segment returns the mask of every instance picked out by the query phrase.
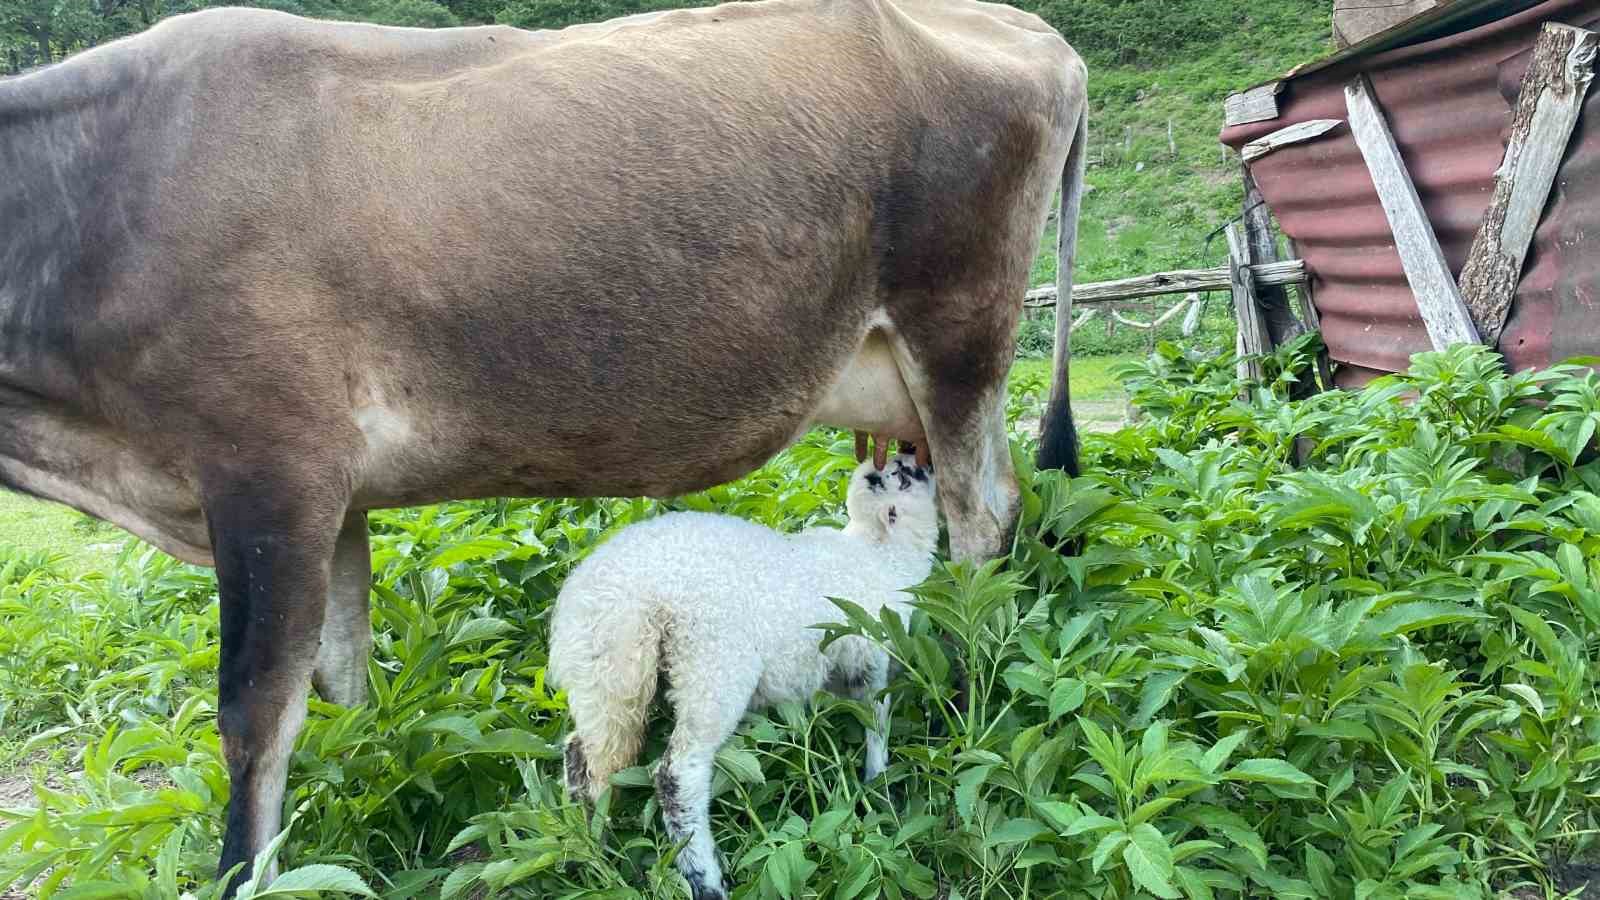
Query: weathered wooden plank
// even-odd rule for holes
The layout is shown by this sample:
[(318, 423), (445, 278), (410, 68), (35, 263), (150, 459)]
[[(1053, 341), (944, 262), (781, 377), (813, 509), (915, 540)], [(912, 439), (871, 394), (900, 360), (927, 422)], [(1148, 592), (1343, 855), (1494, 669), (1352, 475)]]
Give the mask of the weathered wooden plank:
[[(1248, 265), (1261, 265), (1278, 261), (1279, 255), (1270, 212), (1248, 165), (1241, 167), (1245, 195), (1242, 218), (1247, 240)], [(1260, 284), (1256, 284), (1257, 298), (1264, 315), (1272, 346), (1277, 346), (1290, 340), (1305, 330), (1290, 305), (1288, 292), (1285, 286)]]
[(1343, 49), (1385, 32), (1412, 18), (1440, 6), (1439, 0), (1355, 0), (1357, 2), (1335, 3), (1332, 18), (1332, 29), (1336, 47)]
[(1233, 126), (1278, 118), (1277, 94), (1282, 90), (1282, 83), (1277, 81), (1232, 94), (1224, 100), (1225, 126)]
[[(1169, 271), (1110, 281), (1079, 284), (1073, 286), (1072, 299), (1075, 304), (1111, 302), (1165, 294), (1230, 290), (1231, 284), (1228, 267), (1206, 269)], [(1251, 267), (1257, 285), (1285, 285), (1302, 283), (1306, 277), (1304, 260), (1293, 259)], [(1050, 306), (1055, 304), (1056, 285), (1044, 285), (1027, 291), (1024, 302), (1031, 306)]]
[(1459, 279), (1463, 298), (1485, 343), (1494, 347), (1507, 319), (1526, 256), (1593, 78), (1600, 34), (1564, 25), (1546, 22), (1534, 46), (1531, 64), (1524, 75), (1504, 159), (1496, 174), (1492, 197)]
[(1403, 268), (1435, 350), (1459, 343), (1477, 343), (1478, 334), (1382, 112), (1378, 109), (1370, 80), (1362, 73), (1345, 88), (1351, 130), (1365, 160), (1392, 231)]
[(1283, 147), (1312, 140), (1326, 134), (1342, 124), (1342, 120), (1334, 119), (1313, 119), (1291, 125), (1250, 142), (1245, 145), (1241, 152), (1244, 162), (1250, 162)]
[(1240, 379), (1249, 382), (1260, 382), (1263, 372), (1260, 362), (1246, 357), (1271, 352), (1271, 340), (1257, 300), (1254, 279), (1250, 268), (1248, 241), (1243, 224), (1237, 222), (1229, 225), (1225, 232), (1229, 250), (1229, 270), (1237, 323), (1238, 375)]

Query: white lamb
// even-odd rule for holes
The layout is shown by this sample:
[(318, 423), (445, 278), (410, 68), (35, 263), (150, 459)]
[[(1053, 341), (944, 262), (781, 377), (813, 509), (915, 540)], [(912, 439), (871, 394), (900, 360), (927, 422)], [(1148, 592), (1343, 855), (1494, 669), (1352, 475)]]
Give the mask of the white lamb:
[[(635, 763), (660, 671), (665, 673), (676, 724), (656, 774), (657, 794), (668, 833), (675, 842), (690, 839), (675, 861), (698, 899), (726, 897), (709, 827), (709, 794), (714, 755), (748, 710), (790, 699), (805, 701), (821, 688), (866, 701), (886, 687), (888, 656), (865, 639), (846, 637), (819, 651), (822, 633), (811, 626), (842, 619), (827, 597), (847, 598), (874, 614), (885, 605), (903, 607), (911, 598), (901, 590), (923, 581), (931, 570), (938, 529), (932, 469), (905, 452), (880, 467), (868, 459), (853, 473), (847, 494), (848, 525), (843, 529), (818, 528), (787, 536), (728, 515), (676, 512), (623, 529), (574, 569), (561, 590), (553, 615), (549, 675), (566, 692), (575, 728), (565, 747), (566, 782), (570, 793), (593, 801), (615, 773)], [(876, 729), (868, 734), (865, 778), (875, 778), (887, 765), (888, 698), (876, 704)]]

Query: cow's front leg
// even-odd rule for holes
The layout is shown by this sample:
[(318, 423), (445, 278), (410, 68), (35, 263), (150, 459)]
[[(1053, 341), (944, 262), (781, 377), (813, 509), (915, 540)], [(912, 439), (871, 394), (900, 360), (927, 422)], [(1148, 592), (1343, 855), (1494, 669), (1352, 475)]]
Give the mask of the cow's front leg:
[(227, 886), (227, 897), (249, 876), (252, 860), (280, 830), (289, 755), (306, 716), (306, 700), (324, 618), (335, 540), (343, 514), (344, 498), (332, 491), (304, 490), (294, 480), (252, 472), (246, 477), (233, 472), (222, 484), (207, 485), (206, 508), (219, 584), (221, 631), (218, 724), (231, 782), (219, 876), (237, 864), (244, 864)]
[(365, 512), (352, 512), (346, 518), (338, 536), (332, 561), (326, 608), (312, 681), (322, 699), (345, 706), (359, 705), (367, 699), (367, 669), (372, 643), (372, 631), (370, 615), (371, 571), (367, 518)]
[(901, 332), (894, 341), (896, 359), (923, 423), (938, 481), (938, 496), (949, 530), (951, 555), (960, 562), (991, 558), (1004, 553), (1015, 529), (1019, 492), (1005, 425), (1006, 380), (1013, 351), (1010, 341), (1011, 327), (1007, 322), (978, 318), (977, 323), (952, 321), (942, 328), (932, 328), (925, 321)]

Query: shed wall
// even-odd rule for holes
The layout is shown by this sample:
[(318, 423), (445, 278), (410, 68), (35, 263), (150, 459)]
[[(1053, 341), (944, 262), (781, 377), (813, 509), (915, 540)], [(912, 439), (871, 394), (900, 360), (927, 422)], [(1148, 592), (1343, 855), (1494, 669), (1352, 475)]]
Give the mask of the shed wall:
[[(1450, 265), (1459, 274), (1491, 194), (1493, 175), (1502, 158), (1515, 98), (1542, 22), (1553, 21), (1594, 29), (1600, 28), (1600, 4), (1592, 0), (1550, 0), (1524, 12), (1457, 35), (1348, 62), (1286, 81), (1277, 119), (1225, 129), (1221, 140), (1233, 148), (1296, 122), (1318, 118), (1346, 119), (1343, 86), (1358, 72), (1367, 72)], [(1381, 374), (1406, 368), (1410, 354), (1431, 348), (1373, 184), (1347, 126), (1318, 139), (1276, 151), (1251, 164), (1265, 200), (1309, 267), (1315, 300), (1331, 358), (1340, 364), (1336, 379), (1343, 386), (1358, 386)], [(1600, 88), (1590, 91), (1529, 256), (1499, 347), (1515, 368), (1546, 366), (1575, 355), (1600, 355)]]

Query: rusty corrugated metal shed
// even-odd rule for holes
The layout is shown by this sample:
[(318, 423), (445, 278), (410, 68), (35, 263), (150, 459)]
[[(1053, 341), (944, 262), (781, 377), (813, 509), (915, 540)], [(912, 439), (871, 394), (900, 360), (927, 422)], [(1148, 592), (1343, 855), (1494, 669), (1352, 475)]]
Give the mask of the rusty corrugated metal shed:
[[(1464, 30), (1395, 49), (1363, 52), (1359, 46), (1287, 77), (1279, 97), (1279, 118), (1225, 129), (1221, 140), (1234, 148), (1296, 122), (1320, 118), (1346, 119), (1344, 85), (1358, 72), (1367, 72), (1450, 265), (1459, 274), (1491, 194), (1493, 174), (1502, 159), (1512, 109), (1541, 24), (1550, 21), (1600, 29), (1600, 4), (1593, 0), (1549, 0)], [(1431, 348), (1372, 182), (1347, 126), (1321, 138), (1275, 151), (1251, 164), (1264, 198), (1311, 271), (1314, 296), (1331, 357), (1342, 365), (1336, 381), (1349, 387), (1406, 367), (1410, 354)], [(1575, 355), (1600, 354), (1600, 91), (1590, 91), (1536, 236), (1499, 347), (1513, 367), (1545, 366)], [(1477, 14), (1468, 24), (1509, 8), (1505, 5), (1459, 2), (1457, 11)], [(1366, 46), (1381, 46), (1395, 35), (1379, 35)]]

